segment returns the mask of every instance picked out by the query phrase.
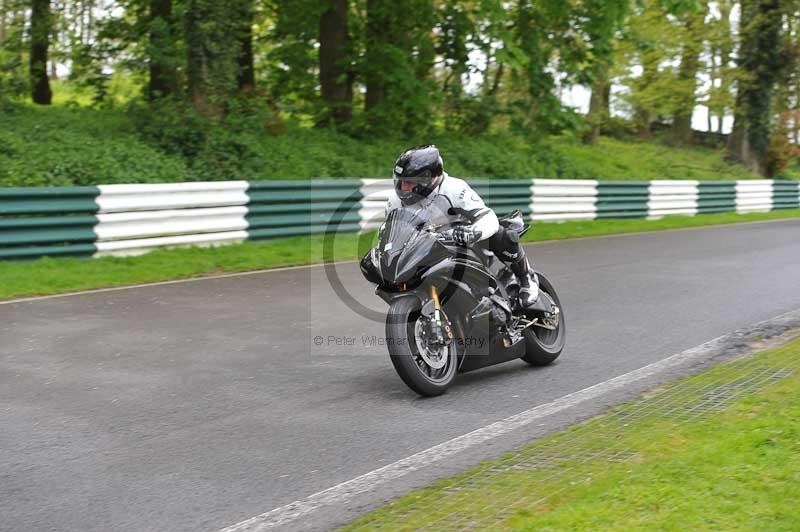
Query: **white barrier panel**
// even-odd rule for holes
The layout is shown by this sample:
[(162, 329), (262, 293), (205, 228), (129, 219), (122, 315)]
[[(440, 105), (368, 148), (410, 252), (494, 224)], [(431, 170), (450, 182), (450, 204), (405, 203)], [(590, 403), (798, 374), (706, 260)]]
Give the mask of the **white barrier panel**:
[(248, 185), (247, 181), (228, 181), (226, 182), (204, 182), (165, 184), (100, 185), (100, 194), (96, 199), (100, 213), (161, 210), (170, 209), (214, 207), (244, 205), (248, 203), (247, 189)]
[(107, 241), (187, 234), (234, 231), (247, 229), (246, 215), (247, 207), (243, 206), (229, 207), (171, 210), (126, 212), (97, 215), (98, 223), (94, 228), (99, 241)]
[(530, 189), (531, 199), (530, 208), (532, 220), (547, 221), (592, 219), (596, 218), (596, 207), (598, 191), (596, 180), (571, 180), (533, 179)]
[(648, 211), (648, 218), (652, 219), (670, 215), (682, 214), (691, 215), (697, 214), (699, 193), (698, 182), (693, 180), (681, 181), (654, 180), (650, 182), (647, 207)]
[(362, 179), (361, 182), (360, 192), (362, 196), (361, 207), (359, 210), (360, 222), (360, 231), (366, 231), (376, 229), (383, 223), (385, 216), (385, 205), (393, 191), (393, 179)]
[(247, 238), (247, 231), (232, 231), (228, 232), (184, 235), (143, 239), (96, 242), (97, 251), (94, 257), (111, 256), (125, 256), (140, 255), (162, 247), (203, 246), (210, 246), (244, 242)]
[(762, 211), (768, 211), (772, 209), (773, 184), (773, 180), (760, 180), (756, 181), (737, 181), (736, 186), (736, 211), (740, 213)]

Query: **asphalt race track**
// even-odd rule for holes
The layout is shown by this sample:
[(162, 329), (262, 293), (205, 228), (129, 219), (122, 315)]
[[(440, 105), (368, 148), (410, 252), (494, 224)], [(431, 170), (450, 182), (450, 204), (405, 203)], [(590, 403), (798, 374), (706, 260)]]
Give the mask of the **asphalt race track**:
[[(0, 305), (0, 529), (11, 531), (187, 531), (218, 530), (348, 480), (495, 421), (635, 369), (744, 326), (800, 308), (800, 220), (785, 221), (529, 245), (529, 253), (558, 289), (567, 316), (568, 342), (563, 357), (551, 367), (535, 370), (518, 361), (464, 375), (444, 397), (419, 400), (396, 376), (382, 345), (383, 323), (365, 319), (335, 296), (320, 266)], [(330, 527), (442, 471), (428, 471), (361, 497), (357, 505), (338, 508), (299, 527)], [(344, 287), (360, 302), (379, 312), (385, 307), (361, 277), (356, 263), (336, 267)], [(512, 439), (501, 439), (489, 446), (494, 454), (513, 444)]]

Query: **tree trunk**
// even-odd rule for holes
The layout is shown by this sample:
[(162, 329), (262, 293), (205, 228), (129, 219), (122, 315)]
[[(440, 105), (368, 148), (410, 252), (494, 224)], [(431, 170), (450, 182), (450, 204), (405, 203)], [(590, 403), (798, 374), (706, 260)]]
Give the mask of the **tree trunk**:
[[(644, 139), (650, 137), (652, 117), (650, 110), (644, 106), (635, 104), (633, 114), (633, 124), (639, 138)], [(642, 65), (643, 71), (641, 76), (635, 84), (635, 88), (644, 88), (650, 85), (655, 79), (658, 73), (658, 61), (654, 60), (646, 54), (642, 54)]]
[(47, 70), (49, 42), (52, 24), (49, 0), (32, 0), (31, 5), (30, 43), (30, 60), (29, 64), (32, 93), (32, 99), (34, 103), (42, 105), (50, 105), (52, 101), (52, 93), (49, 82)]
[(737, 62), (745, 75), (739, 82), (733, 130), (727, 145), (727, 160), (738, 162), (755, 172), (765, 175), (767, 167), (766, 154), (771, 132), (771, 105), (775, 82), (778, 78), (782, 64), (782, 56), (775, 51), (780, 49), (781, 41), (782, 15), (780, 0), (743, 0), (741, 18), (741, 51)]
[(78, 29), (79, 41), (81, 45), (87, 43), (86, 34), (86, 2), (82, 0), (79, 3), (80, 5), (78, 13)]
[(584, 144), (594, 144), (598, 139), (602, 130), (607, 124), (610, 117), (610, 92), (611, 86), (610, 82), (607, 78), (607, 69), (603, 67), (604, 72), (592, 83), (589, 111), (587, 117), (589, 129), (583, 137)]
[(715, 80), (718, 79), (719, 71), (716, 60), (716, 49), (712, 47), (709, 58), (710, 64), (710, 70), (709, 74), (710, 82), (709, 98), (707, 101), (707, 133), (713, 133), (713, 126), (712, 121), (713, 111), (712, 104), (710, 100), (710, 96), (713, 92), (715, 87)]
[(386, 0), (367, 0), (367, 22), (366, 26), (367, 49), (366, 53), (367, 59), (365, 109), (368, 111), (380, 105), (386, 96), (387, 88), (387, 82), (384, 73), (380, 67), (382, 63), (382, 48), (388, 41), (392, 31), (390, 20), (391, 5), (387, 5)]
[(189, 0), (185, 11), (186, 35), (188, 92), (192, 103), (197, 111), (208, 116), (220, 116), (224, 113), (229, 98), (238, 92), (241, 50), (241, 41), (230, 36), (235, 36), (241, 31), (242, 23), (240, 17), (231, 16), (232, 13), (241, 13), (242, 0)]
[(7, 22), (8, 0), (0, 0), (0, 42), (5, 41), (7, 34)]
[(89, 4), (87, 14), (87, 19), (85, 41), (87, 43), (92, 42), (94, 21), (93, 12), (95, 6), (93, 0), (89, 0)]
[[(723, 90), (729, 90), (731, 85), (731, 76), (729, 72), (731, 60), (731, 56), (733, 52), (733, 41), (730, 20), (733, 4), (730, 0), (718, 1), (718, 8), (720, 12), (720, 18), (723, 24), (725, 38), (722, 39), (720, 46), (720, 85)], [(718, 134), (723, 134), (723, 122), (727, 109), (724, 104), (719, 111), (719, 121), (717, 127)]]
[(240, 44), (240, 49), (238, 63), (239, 68), (238, 75), (238, 85), (239, 91), (244, 93), (252, 91), (255, 87), (255, 73), (253, 43), (253, 21), (254, 15), (252, 2), (249, 0), (245, 0), (241, 17)]
[(505, 67), (504, 63), (499, 62), (495, 71), (494, 78), (488, 93), (489, 96), (495, 96), (497, 93), (504, 75), (504, 71)]
[(172, 52), (176, 46), (176, 40), (174, 34), (174, 22), (172, 10), (172, 0), (149, 0), (150, 51), (149, 64), (149, 80), (147, 94), (150, 101), (175, 94), (178, 89), (178, 82), (176, 66), (173, 61), (174, 56)]
[(340, 125), (351, 120), (352, 116), (353, 79), (346, 64), (349, 46), (348, 23), (348, 0), (330, 0), (327, 8), (323, 13), (320, 19), (319, 34), (319, 76), (322, 98), (328, 107), (327, 117), (331, 117), (336, 125)]
[(685, 26), (687, 39), (683, 47), (678, 75), (682, 88), (682, 106), (674, 113), (671, 131), (672, 141), (676, 144), (689, 144), (692, 139), (692, 117), (695, 105), (696, 79), (700, 61), (700, 56), (702, 49), (702, 42), (697, 32), (703, 26), (704, 12), (697, 14), (689, 14)]

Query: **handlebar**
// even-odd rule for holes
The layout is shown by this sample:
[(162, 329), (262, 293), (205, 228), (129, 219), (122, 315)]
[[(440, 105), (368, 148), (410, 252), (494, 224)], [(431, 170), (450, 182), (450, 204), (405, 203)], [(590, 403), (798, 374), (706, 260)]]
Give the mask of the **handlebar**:
[[(431, 228), (430, 231), (443, 243), (453, 245), (457, 244), (453, 238), (453, 228), (448, 229), (444, 231), (438, 231), (437, 228)], [(482, 234), (480, 231), (475, 231), (475, 237), (479, 240)]]

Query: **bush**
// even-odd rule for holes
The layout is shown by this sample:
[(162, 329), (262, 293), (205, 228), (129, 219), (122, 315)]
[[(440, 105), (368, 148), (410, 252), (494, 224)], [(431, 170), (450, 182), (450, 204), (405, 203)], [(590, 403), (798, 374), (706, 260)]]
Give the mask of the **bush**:
[(70, 107), (43, 108), (16, 104), (10, 104), (0, 118), (0, 186), (56, 186), (143, 182), (165, 182), (190, 180), (190, 175), (182, 158), (168, 155), (138, 138), (123, 114), (114, 110), (100, 110)]
[[(534, 132), (472, 135), (457, 132), (420, 134), (409, 137), (355, 139), (331, 129), (314, 129), (290, 122), (281, 123), (270, 110), (253, 101), (233, 102), (223, 118), (204, 118), (186, 104), (165, 101), (154, 107), (134, 102), (121, 109), (92, 109), (75, 106), (55, 105), (47, 108), (7, 103), (0, 118), (0, 186), (79, 185), (119, 183), (145, 183), (202, 180), (247, 180), (367, 177), (389, 177), (396, 157), (406, 148), (419, 144), (436, 143), (441, 147), (447, 171), (453, 175), (474, 178), (689, 179), (742, 179), (758, 177), (739, 166), (724, 163), (721, 150), (705, 148), (670, 148), (657, 141), (624, 141), (602, 136), (596, 145), (584, 146), (574, 134), (542, 138)], [(799, 169), (796, 164), (782, 171), (782, 177), (797, 177)]]

